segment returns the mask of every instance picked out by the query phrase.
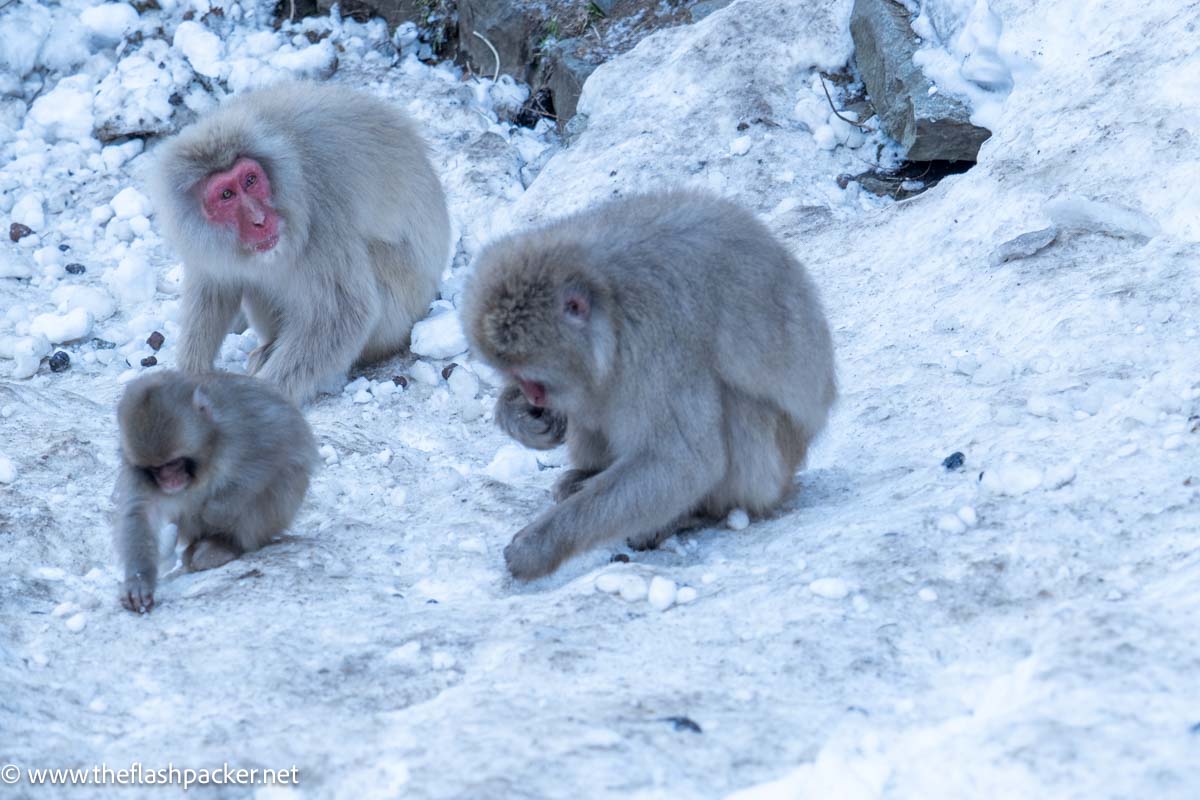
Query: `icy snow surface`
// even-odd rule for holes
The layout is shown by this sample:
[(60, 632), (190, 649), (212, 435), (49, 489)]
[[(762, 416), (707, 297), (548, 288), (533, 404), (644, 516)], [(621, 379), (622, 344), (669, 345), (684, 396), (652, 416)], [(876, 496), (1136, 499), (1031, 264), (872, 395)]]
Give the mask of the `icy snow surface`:
[[(327, 18), (271, 30), (268, 13), (248, 2), (208, 16), (209, 2), (166, 2), (139, 15), (140, 47), (111, 43), (134, 21), (115, 3), (76, 21), (88, 0), (0, 9), (0, 83), (0, 218), (6, 231), (16, 208), (40, 224), (18, 243), (0, 242), (0, 675), (0, 766), (299, 767), (300, 787), (193, 789), (194, 797), (1086, 798), (1200, 796), (1200, 291), (1200, 60), (1195, 47), (1200, 9), (1178, 0), (991, 0), (987, 16), (956, 19), (946, 31), (970, 31), (1017, 69), (976, 168), (900, 205), (838, 188), (835, 178), (877, 158), (878, 136), (838, 139), (812, 68), (840, 69), (850, 57), (849, 1), (741, 0), (692, 26), (657, 33), (591, 76), (580, 104), (588, 125), (565, 149), (549, 131), (512, 128), (494, 115), (514, 90), (396, 55), (384, 28)], [(223, 93), (312, 68), (334, 48), (341, 64), (333, 80), (373, 91), (406, 109), (425, 130), (448, 193), (459, 245), (435, 314), (452, 314), (473, 256), (489, 236), (626, 191), (677, 183), (709, 187), (752, 207), (807, 264), (822, 289), (837, 341), (843, 397), (791, 500), (773, 517), (691, 532), (648, 554), (603, 548), (528, 586), (507, 579), (501, 552), (514, 531), (546, 505), (564, 454), (520, 451), (491, 424), (497, 377), (460, 349), (451, 316), (426, 326), (428, 351), (458, 363), (398, 356), (307, 409), (326, 463), (287, 539), (212, 572), (166, 576), (153, 614), (138, 618), (119, 608), (108, 518), (116, 455), (114, 402), (145, 359), (174, 364), (180, 269), (140, 191), (153, 133), (176, 128)], [(994, 264), (990, 254), (1017, 236), (1055, 227), (1051, 244)], [(53, 340), (88, 328), (64, 373), (39, 365)], [(258, 342), (250, 334), (229, 336), (219, 364), (238, 370)], [(120, 797), (163, 796), (152, 788), (122, 787)], [(953, 451), (966, 454), (961, 470), (941, 466)], [(46, 787), (27, 796), (86, 796)], [(948, 2), (968, 16), (980, 4)]]

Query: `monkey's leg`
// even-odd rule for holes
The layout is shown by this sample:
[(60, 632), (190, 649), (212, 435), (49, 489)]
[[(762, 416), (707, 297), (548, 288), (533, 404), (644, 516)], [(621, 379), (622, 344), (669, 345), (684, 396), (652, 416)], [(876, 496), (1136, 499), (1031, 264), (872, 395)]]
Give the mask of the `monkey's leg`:
[(630, 537), (627, 541), (628, 546), (633, 550), (644, 551), (656, 549), (665, 541), (678, 533), (688, 530), (707, 526), (713, 523), (715, 518), (705, 513), (693, 513), (689, 512), (662, 529), (637, 538)]
[(201, 571), (217, 568), (239, 557), (242, 553), (241, 549), (227, 537), (221, 536), (204, 536), (192, 542), (185, 550), (182, 558), (185, 568), (192, 572)]
[[(366, 280), (351, 280), (356, 274), (363, 278), (362, 262), (366, 260), (365, 247), (362, 252), (340, 253), (335, 257), (327, 255), (323, 263), (316, 257), (306, 266), (307, 270), (322, 276), (343, 276), (347, 281), (325, 288), (314, 281), (308, 302), (290, 307), (285, 313), (269, 359), (258, 373), (259, 377), (276, 385), (287, 398), (300, 405), (313, 398), (321, 385), (334, 373), (349, 369), (364, 346), (378, 313), (379, 305), (369, 271), (365, 271)], [(354, 258), (360, 259), (358, 264), (350, 263)]]
[(694, 415), (678, 414), (650, 426), (651, 431), (674, 431), (674, 436), (660, 436), (649, 449), (620, 458), (605, 470), (587, 480), (582, 489), (548, 511), (517, 534), (505, 550), (506, 563), (515, 577), (528, 580), (552, 572), (563, 560), (598, 543), (623, 535), (638, 539), (664, 529), (697, 505), (722, 476), (725, 460), (721, 438), (710, 433), (719, 426), (715, 409), (693, 408)]
[(497, 398), (494, 414), (498, 426), (514, 439), (527, 447), (540, 450), (546, 450), (554, 448), (564, 440), (568, 426), (566, 417), (544, 408), (535, 407), (526, 400), (518, 386), (507, 386)]
[(241, 301), (241, 290), (224, 287), (185, 270), (182, 298), (182, 332), (178, 351), (179, 367), (184, 371), (193, 373), (209, 371), (226, 335), (230, 330)]
[(122, 467), (118, 491), (118, 516), (114, 533), (114, 545), (124, 567), (125, 576), (120, 599), (125, 608), (137, 612), (149, 612), (153, 607), (157, 575), (158, 547), (157, 537), (150, 520), (148, 503), (136, 485), (136, 479), (128, 467)]
[(279, 326), (279, 310), (256, 289), (248, 289), (244, 294), (242, 302), (242, 314), (258, 338), (259, 345), (250, 352), (247, 358), (247, 374), (255, 375), (261, 370), (272, 353)]
[(735, 508), (742, 508), (752, 514), (762, 514), (776, 506), (791, 488), (796, 468), (805, 454), (807, 439), (785, 415), (767, 402), (731, 389), (725, 389), (725, 440), (729, 466), (725, 477), (705, 500), (703, 509), (713, 517), (722, 517)]

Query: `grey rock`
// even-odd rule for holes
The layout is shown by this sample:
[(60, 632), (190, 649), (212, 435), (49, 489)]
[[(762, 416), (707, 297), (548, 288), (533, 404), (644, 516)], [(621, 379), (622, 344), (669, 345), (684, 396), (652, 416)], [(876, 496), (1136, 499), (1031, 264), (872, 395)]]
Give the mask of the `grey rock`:
[(911, 28), (908, 9), (895, 0), (855, 0), (850, 25), (856, 51), (855, 58), (858, 69), (885, 132), (903, 147), (910, 161), (975, 161), (981, 144), (992, 134), (987, 130), (969, 122), (970, 109), (963, 102), (943, 92), (929, 93), (932, 85), (921, 69), (912, 61), (920, 43)]
[(1058, 238), (1059, 230), (1055, 225), (1050, 227), (1025, 233), (1007, 241), (997, 247), (990, 255), (989, 262), (994, 266), (1029, 257), (1050, 246)]
[(431, 3), (420, 0), (316, 0), (315, 5), (318, 12), (322, 15), (327, 15), (334, 4), (339, 6), (343, 17), (362, 19), (370, 17), (381, 17), (388, 23), (389, 29), (393, 29), (401, 23), (409, 21), (423, 25)]
[(540, 82), (549, 88), (552, 94), (560, 129), (575, 115), (584, 82), (600, 63), (585, 56), (575, 54), (580, 51), (578, 40), (571, 39), (557, 43), (545, 61), (544, 71)]
[(459, 0), (459, 38), (460, 56), (478, 73), (490, 76), (498, 70), (502, 74), (507, 74), (519, 81), (530, 83), (544, 24), (537, 13), (529, 4), (504, 0)]

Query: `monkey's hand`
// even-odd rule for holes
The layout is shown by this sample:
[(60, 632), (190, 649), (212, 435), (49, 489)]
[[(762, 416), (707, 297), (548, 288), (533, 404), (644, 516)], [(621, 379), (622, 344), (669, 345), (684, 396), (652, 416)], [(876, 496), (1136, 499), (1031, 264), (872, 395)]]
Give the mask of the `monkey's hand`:
[(515, 440), (528, 447), (540, 450), (552, 449), (562, 443), (565, 439), (568, 421), (566, 416), (546, 409), (534, 406), (526, 400), (519, 387), (510, 385), (502, 392), (497, 401), (495, 409), (495, 418), (499, 427)]
[(510, 572), (515, 578), (526, 581), (541, 577), (554, 571), (570, 553), (564, 552), (562, 539), (554, 535), (554, 529), (538, 519), (517, 533), (504, 551), (506, 564)]
[(128, 576), (124, 582), (120, 599), (125, 608), (136, 613), (147, 613), (152, 610), (154, 603), (155, 576), (139, 572)]

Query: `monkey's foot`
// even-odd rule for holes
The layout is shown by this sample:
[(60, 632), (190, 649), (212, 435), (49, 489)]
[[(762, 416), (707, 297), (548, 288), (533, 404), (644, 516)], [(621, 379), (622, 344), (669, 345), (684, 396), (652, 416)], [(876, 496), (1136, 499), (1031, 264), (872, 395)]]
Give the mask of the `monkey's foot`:
[(586, 480), (596, 475), (598, 471), (578, 469), (571, 469), (564, 473), (556, 482), (553, 489), (553, 495), (555, 502), (561, 502), (576, 493), (582, 488)]
[(154, 607), (154, 579), (138, 572), (124, 581), (120, 598), (122, 605), (127, 609), (136, 613), (148, 613)]
[(628, 546), (635, 551), (644, 551), (656, 549), (664, 542), (674, 535), (683, 531), (706, 526), (714, 520), (705, 514), (685, 514), (670, 525), (660, 530), (631, 537), (626, 540)]
[(513, 576), (521, 580), (531, 580), (552, 573), (563, 560), (553, 539), (546, 531), (534, 523), (517, 533), (504, 551), (506, 565)]
[(237, 550), (221, 540), (209, 538), (202, 538), (190, 544), (186, 549), (183, 555), (183, 562), (189, 571), (201, 571), (219, 567), (237, 558), (240, 554)]

